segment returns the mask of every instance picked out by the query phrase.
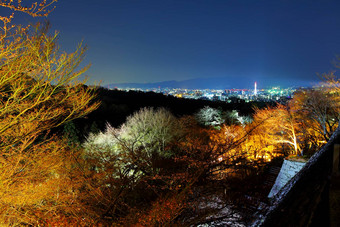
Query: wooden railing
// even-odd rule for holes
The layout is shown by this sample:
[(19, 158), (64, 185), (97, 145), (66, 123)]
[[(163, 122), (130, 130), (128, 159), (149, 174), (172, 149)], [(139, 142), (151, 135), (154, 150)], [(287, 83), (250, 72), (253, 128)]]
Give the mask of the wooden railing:
[(331, 181), (339, 181), (340, 179), (336, 177), (339, 172), (339, 168), (340, 132), (339, 127), (332, 136), (327, 144), (322, 147), (319, 152), (315, 153), (306, 164), (301, 171), (286, 184), (276, 195), (271, 201), (270, 205), (264, 210), (260, 210), (256, 215), (255, 220), (251, 226), (285, 226), (283, 227), (292, 226), (337, 226), (337, 218), (340, 214), (330, 211), (330, 199)]

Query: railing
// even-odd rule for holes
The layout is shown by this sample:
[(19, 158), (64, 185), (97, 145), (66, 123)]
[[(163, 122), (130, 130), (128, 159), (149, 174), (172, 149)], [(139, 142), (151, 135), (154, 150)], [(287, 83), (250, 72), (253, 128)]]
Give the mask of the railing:
[[(285, 226), (283, 227), (292, 226), (337, 226), (333, 222), (337, 222), (331, 214), (329, 208), (330, 183), (333, 175), (339, 172), (339, 168), (340, 132), (340, 128), (339, 127), (332, 136), (327, 144), (320, 149), (317, 153), (313, 155), (300, 172), (291, 179), (272, 199), (269, 207), (264, 210), (258, 212), (256, 219), (251, 226)], [(340, 214), (335, 214), (336, 218)]]

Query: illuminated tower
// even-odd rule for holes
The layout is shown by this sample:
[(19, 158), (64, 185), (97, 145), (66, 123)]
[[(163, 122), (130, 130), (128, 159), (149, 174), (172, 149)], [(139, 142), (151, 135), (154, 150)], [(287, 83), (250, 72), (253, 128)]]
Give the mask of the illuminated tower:
[(256, 97), (257, 93), (257, 83), (255, 81), (254, 88), (254, 94)]

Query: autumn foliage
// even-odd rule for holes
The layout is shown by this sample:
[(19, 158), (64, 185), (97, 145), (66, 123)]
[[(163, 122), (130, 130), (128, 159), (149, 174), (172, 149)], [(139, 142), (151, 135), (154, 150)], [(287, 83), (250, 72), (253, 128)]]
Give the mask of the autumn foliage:
[[(247, 176), (257, 175), (273, 158), (291, 155), (310, 155), (317, 151), (330, 137), (339, 124), (339, 82), (332, 73), (325, 76), (326, 82), (316, 89), (299, 90), (287, 103), (268, 106), (264, 108), (255, 108), (252, 116), (242, 116), (236, 110), (225, 112), (207, 106), (192, 116), (174, 116), (169, 110), (162, 108), (144, 108), (128, 116), (125, 123), (115, 128), (108, 124), (105, 131), (88, 134), (85, 142), (80, 145), (64, 140), (71, 134), (62, 135), (56, 128), (86, 115), (97, 108), (99, 104), (94, 101), (96, 91), (84, 85), (86, 81), (78, 79), (89, 67), (79, 68), (86, 49), (80, 44), (73, 53), (61, 52), (57, 44), (58, 33), (50, 32), (48, 23), (25, 27), (10, 25), (14, 14), (0, 17), (3, 23), (0, 40), (0, 223), (4, 225), (53, 226), (151, 226), (194, 225), (216, 215), (219, 209), (208, 207), (203, 201), (213, 197), (225, 207), (237, 209), (236, 202), (243, 201), (239, 194), (231, 191), (238, 183), (247, 184)], [(0, 1), (0, 6), (35, 16), (45, 16), (51, 12), (56, 0), (34, 2), (24, 7), (24, 1), (5, 1)], [(76, 129), (74, 124), (69, 129)]]
[[(48, 133), (51, 129), (71, 120), (85, 115), (96, 108), (98, 104), (91, 102), (95, 94), (83, 85), (84, 81), (78, 81), (79, 76), (88, 68), (77, 69), (83, 58), (85, 48), (79, 46), (75, 52), (69, 54), (61, 52), (57, 44), (57, 33), (51, 34), (47, 24), (39, 24), (33, 27), (8, 26), (13, 15), (7, 18), (0, 17), (4, 24), (0, 38), (0, 149), (1, 153), (0, 162), (0, 201), (0, 223), (7, 225), (42, 225), (53, 222), (71, 222), (81, 208), (76, 190), (70, 174), (72, 170), (72, 154), (60, 139)], [(34, 16), (44, 15), (50, 13), (47, 9), (53, 1), (49, 3), (45, 1), (33, 3), (31, 7), (24, 7), (22, 1), (1, 1), (0, 5), (17, 11), (21, 11)]]

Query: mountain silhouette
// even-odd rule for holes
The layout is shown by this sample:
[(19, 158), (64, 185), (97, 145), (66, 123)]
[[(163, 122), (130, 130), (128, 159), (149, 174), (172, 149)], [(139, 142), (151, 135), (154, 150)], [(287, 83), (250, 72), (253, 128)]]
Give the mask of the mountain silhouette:
[[(170, 88), (193, 89), (248, 89), (253, 89), (254, 87), (255, 80), (250, 81), (242, 79), (242, 77), (214, 77), (212, 78), (198, 78), (179, 81), (174, 80), (158, 82), (148, 83), (113, 83), (106, 86), (109, 88), (139, 88), (143, 89), (162, 88)], [(306, 81), (299, 81), (285, 80), (279, 81), (279, 78), (274, 78), (272, 79), (267, 79), (263, 81), (257, 81), (258, 89), (266, 88), (274, 86), (289, 87), (310, 87), (313, 83)]]

